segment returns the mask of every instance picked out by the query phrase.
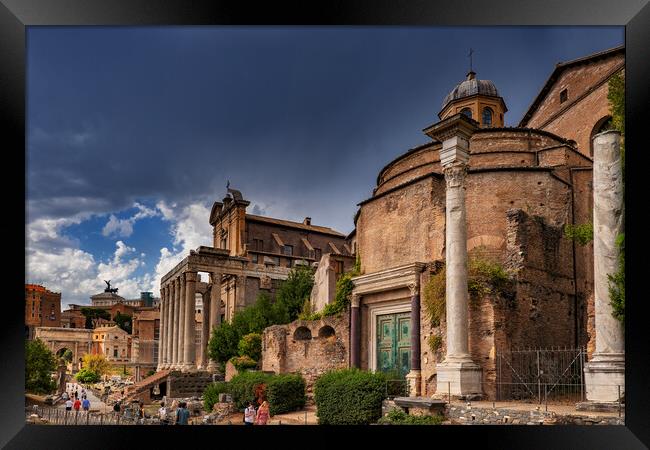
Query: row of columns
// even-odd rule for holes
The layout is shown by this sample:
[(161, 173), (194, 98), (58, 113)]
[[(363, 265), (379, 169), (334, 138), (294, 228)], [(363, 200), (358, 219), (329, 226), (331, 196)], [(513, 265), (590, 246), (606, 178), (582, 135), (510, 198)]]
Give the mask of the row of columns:
[[(211, 330), (220, 325), (221, 311), (221, 273), (210, 273), (211, 281), (209, 288), (209, 295), (204, 295), (203, 304), (203, 319), (201, 332), (202, 337), (198, 355), (196, 354), (195, 333), (196, 324), (195, 317), (195, 304), (197, 272), (185, 272), (168, 281), (161, 289), (159, 346), (158, 351), (158, 370), (179, 370), (186, 371), (198, 369), (215, 370), (216, 366), (214, 362), (209, 362), (207, 347)], [(197, 365), (197, 356), (201, 363)]]

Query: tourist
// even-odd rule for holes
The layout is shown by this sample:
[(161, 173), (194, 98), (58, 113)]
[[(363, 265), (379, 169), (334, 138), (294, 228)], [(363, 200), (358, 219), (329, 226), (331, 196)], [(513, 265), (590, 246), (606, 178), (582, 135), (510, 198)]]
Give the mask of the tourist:
[(161, 406), (158, 411), (159, 418), (162, 425), (166, 425), (168, 424), (167, 419), (167, 409), (165, 406), (165, 402), (161, 402), (160, 404)]
[(84, 398), (82, 402), (82, 407), (84, 411), (89, 411), (90, 406), (90, 402), (84, 395)]
[(73, 406), (73, 403), (71, 399), (69, 397), (68, 399), (65, 403), (65, 410), (67, 411), (71, 411)]
[(144, 408), (144, 404), (142, 403), (140, 403), (139, 409), (137, 413), (137, 416), (141, 424), (144, 424), (145, 414)]
[(114, 404), (113, 409), (114, 413), (120, 413), (121, 405), (119, 401), (118, 401)]
[(244, 421), (245, 425), (249, 425), (251, 426), (253, 425), (255, 421), (256, 413), (255, 407), (254, 407), (252, 402), (249, 402), (248, 407), (245, 409), (244, 414)]
[(255, 424), (258, 425), (266, 425), (269, 418), (269, 406), (267, 401), (263, 401), (258, 410)]
[(63, 392), (62, 396), (62, 400), (67, 401), (69, 398), (69, 396), (67, 392)]
[(179, 407), (176, 414), (176, 425), (187, 425), (190, 414), (188, 409), (186, 407), (186, 403), (184, 402), (180, 402)]
[(73, 408), (76, 410), (74, 411), (79, 411), (81, 406), (81, 401), (77, 398), (74, 403), (73, 406)]

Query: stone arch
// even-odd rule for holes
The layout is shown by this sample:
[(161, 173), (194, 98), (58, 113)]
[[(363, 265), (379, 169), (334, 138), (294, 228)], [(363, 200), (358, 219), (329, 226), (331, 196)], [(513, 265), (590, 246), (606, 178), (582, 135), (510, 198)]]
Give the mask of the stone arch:
[(606, 130), (613, 129), (613, 120), (611, 115), (606, 115), (597, 121), (594, 125), (592, 129), (590, 134), (589, 145), (589, 156), (593, 158), (593, 137), (597, 134)]
[(467, 252), (471, 251), (476, 248), (481, 247), (496, 249), (502, 250), (505, 245), (505, 241), (502, 237), (494, 235), (480, 235), (472, 238), (467, 241)]
[(297, 327), (293, 334), (293, 339), (297, 341), (298, 340), (308, 340), (312, 339), (312, 334), (310, 329), (304, 326)]
[(321, 327), (318, 332), (318, 337), (321, 338), (328, 338), (333, 336), (337, 336), (334, 328), (328, 325), (324, 325), (326, 326)]

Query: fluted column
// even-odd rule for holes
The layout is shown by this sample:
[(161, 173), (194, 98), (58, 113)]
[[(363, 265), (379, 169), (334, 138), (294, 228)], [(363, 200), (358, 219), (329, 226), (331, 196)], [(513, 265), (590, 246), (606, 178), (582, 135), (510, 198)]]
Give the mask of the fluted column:
[(196, 369), (195, 362), (196, 353), (195, 336), (195, 299), (197, 274), (194, 272), (185, 272), (185, 313), (184, 317), (185, 321), (184, 330), (184, 349), (183, 368), (188, 371)]
[(470, 138), (479, 124), (461, 113), (446, 119), (425, 130), (429, 136), (441, 142), (440, 159), (446, 182), (446, 212), (445, 235), (447, 352), (444, 361), (437, 365), (437, 392), (461, 396), (481, 393), (481, 369), (471, 358), (469, 351), (468, 316), (467, 232), (465, 198), (465, 185), (468, 165), (470, 157), (469, 146)]
[[(210, 290), (210, 305), (209, 325), (210, 323), (209, 334), (211, 337), (212, 330), (220, 325), (221, 315), (221, 273), (215, 272), (211, 274), (212, 282)], [(216, 362), (210, 359), (206, 368), (210, 371), (216, 371), (217, 367)], [(210, 358), (206, 349), (206, 358)]]
[(178, 338), (178, 352), (177, 365), (179, 369), (183, 369), (185, 365), (184, 355), (185, 341), (185, 312), (186, 314), (185, 306), (186, 302), (185, 293), (185, 274), (181, 274), (178, 279), (179, 287), (178, 291), (179, 299), (178, 303), (179, 307), (179, 320), (178, 325), (179, 329)]
[(178, 279), (174, 279), (172, 282), (172, 301), (174, 309), (173, 335), (172, 339), (173, 351), (172, 355), (171, 368), (175, 370), (179, 368), (179, 342), (180, 320), (180, 284)]
[(614, 274), (618, 269), (619, 249), (616, 244), (616, 239), (624, 230), (624, 205), (620, 143), (620, 135), (618, 131), (610, 130), (596, 135), (593, 139), (594, 156), (593, 161), (593, 227), (594, 271), (595, 323), (595, 351), (591, 360), (586, 364), (585, 371), (586, 397), (589, 402), (618, 402), (619, 394), (623, 397), (625, 390), (625, 357), (623, 324), (612, 315), (613, 310), (610, 303), (608, 275)]
[(166, 300), (168, 305), (167, 309), (166, 342), (166, 359), (165, 368), (168, 369), (171, 367), (172, 358), (174, 317), (173, 312), (173, 304), (171, 296), (171, 284), (167, 282), (166, 287)]
[(211, 307), (210, 292), (202, 293), (203, 306), (201, 328), (201, 340), (199, 360), (200, 360), (200, 365), (197, 364), (199, 369), (207, 369), (207, 347), (210, 331), (210, 315)]
[(164, 288), (161, 287), (160, 292), (160, 297), (161, 299), (159, 307), (159, 322), (158, 345), (158, 352), (156, 372), (157, 371), (161, 370), (163, 366), (163, 353), (164, 351), (163, 346), (164, 340), (163, 336), (164, 332), (164, 310), (165, 306), (164, 299)]
[(411, 295), (411, 312), (410, 316), (411, 328), (411, 366), (410, 371), (406, 377), (409, 383), (409, 396), (414, 397), (420, 396), (421, 390), (421, 366), (420, 335), (420, 284), (416, 282), (408, 285)]
[(350, 327), (350, 363), (351, 367), (360, 368), (360, 316), (359, 312), (360, 302), (360, 296), (356, 294), (353, 294), (351, 300), (351, 313), (350, 318), (351, 322)]

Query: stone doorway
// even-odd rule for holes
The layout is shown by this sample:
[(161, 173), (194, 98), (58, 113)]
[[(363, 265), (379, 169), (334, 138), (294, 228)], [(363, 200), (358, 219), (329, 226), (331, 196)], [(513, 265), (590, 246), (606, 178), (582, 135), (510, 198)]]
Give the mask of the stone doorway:
[(394, 374), (397, 373), (399, 378), (405, 377), (410, 370), (411, 351), (410, 338), (411, 332), (410, 313), (379, 314), (376, 318), (376, 336), (377, 354), (376, 366), (378, 371)]

